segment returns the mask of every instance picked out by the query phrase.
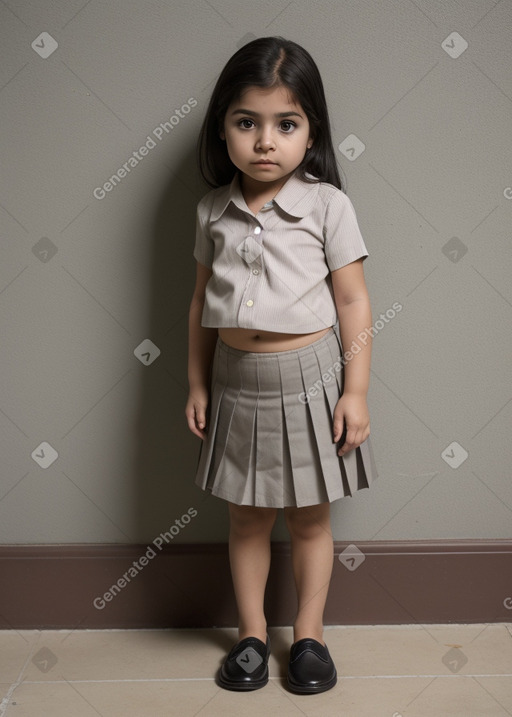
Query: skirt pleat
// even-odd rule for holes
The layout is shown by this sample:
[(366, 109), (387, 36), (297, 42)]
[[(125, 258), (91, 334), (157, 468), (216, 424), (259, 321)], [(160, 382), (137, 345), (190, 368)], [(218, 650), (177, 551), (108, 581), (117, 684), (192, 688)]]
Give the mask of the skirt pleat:
[[(332, 358), (331, 353), (325, 344), (315, 353), (316, 363), (317, 383), (313, 385), (318, 388), (315, 396), (311, 398), (309, 404), (312, 414), (316, 412), (316, 419), (313, 423), (318, 447), (322, 471), (330, 501), (344, 496), (346, 493), (340, 480), (340, 471), (342, 467), (343, 459), (336, 455), (336, 445), (333, 439), (333, 416), (335, 407), (341, 393), (335, 374), (336, 361), (340, 362), (338, 357)], [(326, 365), (331, 367), (330, 374), (323, 369)], [(321, 429), (327, 422), (329, 430)]]
[(298, 397), (307, 390), (301, 372), (302, 363), (296, 354), (288, 354), (279, 358), (281, 368), (282, 384), (281, 394), (283, 405), (285, 426), (284, 433), (287, 451), (290, 456), (290, 470), (283, 478), (285, 505), (295, 505), (299, 506), (317, 504), (328, 499), (317, 468), (319, 461), (311, 416), (307, 403), (302, 403)]
[(270, 353), (244, 351), (228, 346), (218, 337), (213, 359), (210, 398), (206, 414), (206, 437), (201, 443), (196, 472), (195, 484), (216, 496), (240, 505), (267, 507), (308, 506), (349, 496), (363, 488), (368, 488), (378, 475), (370, 439), (343, 456), (337, 456), (338, 444), (333, 441), (333, 416), (335, 407), (343, 391), (343, 367), (341, 361), (341, 345), (337, 332), (333, 328), (319, 340), (299, 349)]
[[(280, 398), (281, 394), (278, 364), (278, 360), (275, 356), (268, 360), (257, 355), (256, 361), (259, 384), (259, 394), (257, 408), (256, 448), (255, 453), (256, 468), (254, 472), (254, 505), (265, 504), (274, 501), (276, 496), (279, 503), (282, 499), (283, 485), (283, 418)], [(279, 400), (276, 406), (276, 393)]]

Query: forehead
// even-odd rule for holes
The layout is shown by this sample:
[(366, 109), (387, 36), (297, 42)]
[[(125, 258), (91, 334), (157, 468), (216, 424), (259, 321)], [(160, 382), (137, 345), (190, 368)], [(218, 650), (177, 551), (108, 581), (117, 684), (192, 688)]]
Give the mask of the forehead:
[(282, 109), (297, 108), (301, 109), (301, 105), (296, 100), (293, 94), (288, 88), (281, 86), (270, 88), (264, 88), (252, 86), (243, 90), (239, 98), (231, 102), (230, 108), (241, 107), (245, 107), (251, 109), (258, 107), (263, 108), (276, 108), (278, 107)]

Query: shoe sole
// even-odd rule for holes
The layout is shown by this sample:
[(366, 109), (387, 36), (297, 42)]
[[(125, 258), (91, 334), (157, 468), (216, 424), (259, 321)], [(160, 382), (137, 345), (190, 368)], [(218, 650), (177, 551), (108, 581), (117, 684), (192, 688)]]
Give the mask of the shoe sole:
[(219, 672), (217, 679), (217, 684), (225, 689), (236, 691), (250, 691), (262, 688), (268, 683), (269, 679), (268, 669), (266, 675), (257, 681), (249, 682), (241, 682), (225, 680)]
[(244, 683), (228, 682), (218, 679), (218, 683), (222, 688), (233, 691), (251, 691), (259, 689), (265, 686), (268, 682), (268, 677), (265, 681), (249, 683)]
[(295, 683), (288, 678), (288, 686), (292, 692), (299, 694), (314, 694), (323, 692), (328, 690), (335, 686), (337, 682), (337, 674), (335, 674), (333, 678), (327, 683), (322, 684), (317, 686), (312, 686), (300, 684)]

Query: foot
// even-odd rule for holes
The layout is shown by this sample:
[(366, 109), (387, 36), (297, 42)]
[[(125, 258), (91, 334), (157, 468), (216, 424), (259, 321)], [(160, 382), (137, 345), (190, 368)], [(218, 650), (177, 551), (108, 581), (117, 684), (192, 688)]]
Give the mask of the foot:
[(248, 637), (240, 641), (231, 649), (220, 670), (218, 677), (219, 685), (225, 689), (237, 691), (245, 691), (259, 689), (266, 685), (269, 677), (268, 668), (268, 661), (270, 653), (270, 640), (267, 635), (266, 643), (255, 637)]
[(290, 658), (288, 670), (288, 684), (291, 691), (296, 693), (303, 694), (324, 692), (334, 687), (337, 681), (337, 672), (333, 661), (329, 653), (327, 646), (311, 638), (304, 638), (293, 644), (290, 650)]

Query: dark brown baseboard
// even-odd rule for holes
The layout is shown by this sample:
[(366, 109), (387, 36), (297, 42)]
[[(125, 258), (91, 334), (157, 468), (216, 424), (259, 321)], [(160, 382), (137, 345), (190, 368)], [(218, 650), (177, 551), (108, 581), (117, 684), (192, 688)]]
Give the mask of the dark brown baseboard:
[[(2, 579), (0, 594), (0, 629), (165, 628), (194, 628), (236, 626), (237, 618), (226, 544), (169, 544), (157, 549), (154, 545), (83, 544), (79, 545), (0, 545), (0, 568)], [(377, 541), (357, 543), (357, 547), (345, 542), (335, 542), (334, 567), (324, 619), (326, 625), (469, 623), (511, 622), (512, 618), (512, 540), (446, 540), (442, 541)], [(272, 562), (266, 596), (266, 614), (269, 626), (292, 625), (297, 606), (290, 560), (290, 544), (272, 543)]]

